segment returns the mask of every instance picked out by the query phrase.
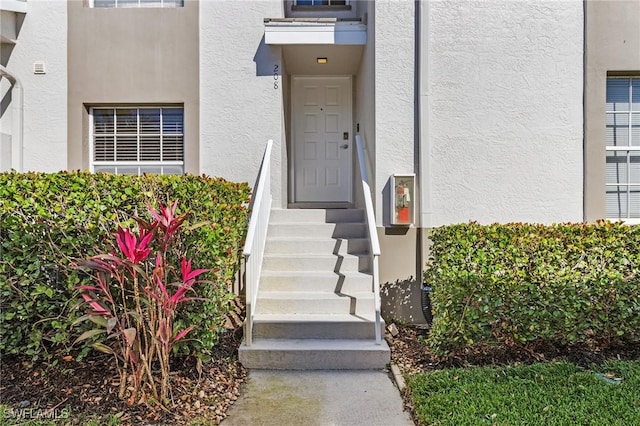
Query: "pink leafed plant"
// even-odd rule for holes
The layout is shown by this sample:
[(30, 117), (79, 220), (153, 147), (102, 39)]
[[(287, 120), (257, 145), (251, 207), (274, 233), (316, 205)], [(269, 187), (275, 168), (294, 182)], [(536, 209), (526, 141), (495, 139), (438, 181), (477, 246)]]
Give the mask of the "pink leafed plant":
[[(169, 206), (159, 205), (159, 212), (147, 203), (147, 208), (152, 221), (137, 219), (138, 227), (137, 233), (120, 227), (115, 234), (115, 242), (120, 254), (107, 254), (95, 256), (78, 262), (78, 268), (90, 270), (95, 274), (95, 285), (78, 286), (87, 314), (81, 318), (96, 323), (99, 327), (88, 331), (77, 337), (76, 342), (91, 340), (94, 349), (113, 355), (120, 375), (119, 396), (131, 404), (156, 400), (167, 406), (170, 399), (170, 359), (174, 346), (185, 338), (196, 326), (192, 325), (179, 330), (175, 326), (177, 307), (181, 304), (196, 300), (194, 286), (202, 281), (197, 278), (209, 271), (205, 269), (193, 269), (191, 261), (182, 256), (178, 266), (170, 254), (172, 245), (186, 218), (185, 214), (177, 214), (177, 201)], [(108, 338), (103, 342), (95, 341), (96, 336), (107, 333)]]

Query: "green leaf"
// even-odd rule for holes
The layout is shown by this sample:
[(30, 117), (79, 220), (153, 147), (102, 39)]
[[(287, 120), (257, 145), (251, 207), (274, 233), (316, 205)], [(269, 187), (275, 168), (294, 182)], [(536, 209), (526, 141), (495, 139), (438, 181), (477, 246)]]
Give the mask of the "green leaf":
[(82, 341), (93, 337), (106, 332), (106, 330), (102, 329), (93, 329), (87, 331), (83, 333), (74, 341), (74, 345)]
[(114, 350), (107, 346), (101, 343), (94, 343), (90, 346), (97, 350), (104, 353), (109, 354), (115, 354)]

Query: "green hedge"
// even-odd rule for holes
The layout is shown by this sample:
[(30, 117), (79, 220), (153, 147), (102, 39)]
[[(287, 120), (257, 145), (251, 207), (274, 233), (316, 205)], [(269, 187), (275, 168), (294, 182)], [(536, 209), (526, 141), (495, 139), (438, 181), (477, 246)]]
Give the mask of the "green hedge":
[(455, 349), (479, 343), (506, 345), (522, 345), (535, 342), (559, 345), (590, 345), (593, 349), (640, 340), (640, 227), (600, 222), (592, 225), (576, 224), (541, 225), (513, 224), (484, 226), (474, 223), (435, 228), (431, 234), (432, 246), (424, 280), (433, 287), (432, 298), (434, 319), (428, 343), (437, 354), (445, 354)]
[(0, 175), (0, 354), (25, 354), (36, 359), (67, 348), (69, 340), (79, 332), (70, 325), (82, 314), (74, 287), (91, 281), (91, 276), (70, 267), (74, 260), (113, 250), (115, 243), (114, 234), (118, 225), (131, 226), (135, 216), (146, 217), (145, 201), (155, 205), (178, 199), (179, 212), (190, 212), (188, 229), (180, 246), (182, 253), (193, 259), (194, 266), (212, 269), (212, 273), (205, 278), (215, 281), (216, 285), (203, 286), (198, 292), (208, 301), (190, 304), (179, 321), (199, 325), (186, 349), (205, 353), (216, 343), (230, 295), (229, 287), (237, 270), (247, 217), (245, 205), (249, 198), (249, 185), (228, 182), (222, 179), (193, 176), (121, 176), (75, 172), (51, 174), (33, 173), (20, 174), (12, 172)]

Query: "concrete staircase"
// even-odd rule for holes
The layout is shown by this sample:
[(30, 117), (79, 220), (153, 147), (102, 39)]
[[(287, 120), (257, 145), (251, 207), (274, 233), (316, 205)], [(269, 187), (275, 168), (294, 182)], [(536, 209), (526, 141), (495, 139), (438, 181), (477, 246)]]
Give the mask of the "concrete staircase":
[[(375, 341), (375, 316), (369, 246), (363, 210), (349, 209), (291, 209), (287, 210), (275, 209), (271, 213), (257, 302), (255, 308), (253, 342), (251, 346), (242, 345), (239, 350), (240, 361), (246, 368), (269, 369), (382, 369), (390, 360), (390, 350), (385, 340), (379, 346)], [(384, 334), (384, 322), (380, 325)]]

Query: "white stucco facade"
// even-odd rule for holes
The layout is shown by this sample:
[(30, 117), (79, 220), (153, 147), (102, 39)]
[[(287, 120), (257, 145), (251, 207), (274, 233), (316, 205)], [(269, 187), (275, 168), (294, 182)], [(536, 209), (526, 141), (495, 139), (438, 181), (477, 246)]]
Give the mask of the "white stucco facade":
[[(378, 226), (389, 226), (389, 177), (394, 173), (416, 173), (418, 182), (417, 226), (429, 227), (472, 220), (483, 222), (530, 221), (528, 222), (581, 221), (583, 205), (582, 121), (584, 14), (581, 2), (442, 1), (417, 3), (408, 1), (379, 0), (375, 2), (355, 2), (350, 15), (366, 26), (366, 44), (350, 58), (353, 78), (353, 132), (363, 134), (371, 167)], [(290, 166), (291, 76), (306, 68), (296, 63), (290, 75), (281, 46), (265, 45), (264, 18), (284, 18), (287, 3), (277, 0), (251, 2), (199, 1), (199, 79), (199, 101), (198, 158), (189, 170), (253, 184), (267, 139), (275, 141), (272, 169), (274, 197), (278, 206), (287, 207)], [(67, 98), (68, 86), (67, 69), (67, 1), (30, 0), (15, 46), (7, 57), (6, 68), (21, 80), (24, 92), (23, 170), (55, 171), (68, 168)], [(12, 109), (6, 107), (1, 122), (5, 136), (11, 133)], [(33, 74), (35, 61), (45, 62), (46, 74)], [(312, 49), (323, 49), (322, 45), (300, 46), (313, 57)], [(18, 169), (16, 151), (12, 141), (12, 166)], [(3, 142), (3, 165), (8, 164), (6, 146)], [(3, 94), (9, 90), (8, 82), (2, 79)]]
[[(271, 186), (275, 208), (310, 208), (294, 198), (296, 137), (295, 83), (296, 77), (350, 78), (348, 128), (336, 131), (341, 146), (352, 144), (351, 202), (342, 200), (338, 207), (362, 208), (353, 135), (363, 136), (383, 254), (380, 260), (382, 283), (407, 282), (419, 287), (430, 228), (462, 222), (576, 222), (603, 218), (606, 188), (604, 101), (608, 74), (638, 77), (637, 21), (637, 1), (453, 0), (426, 1), (394, 0), (352, 0), (332, 8), (296, 7), (293, 0), (263, 0), (257, 1), (187, 0), (178, 8), (91, 8), (87, 0), (27, 0), (20, 23), (2, 15), (2, 66), (22, 83), (23, 155), (18, 155), (14, 101), (8, 79), (1, 78), (2, 110), (0, 117), (0, 169), (47, 171), (91, 168), (91, 107), (138, 107), (170, 105), (184, 108), (184, 171), (255, 184), (267, 140), (273, 139)], [(416, 174), (415, 223), (409, 227), (391, 227), (391, 174)], [(34, 74), (34, 62), (44, 62), (45, 74)], [(268, 31), (281, 32), (273, 41), (266, 40)]]
[(581, 2), (540, 2), (485, 1), (479, 2), (442, 1), (430, 3), (426, 16), (428, 32), (428, 64), (426, 84), (428, 116), (428, 139), (422, 141), (431, 155), (427, 199), (424, 204), (432, 207), (431, 226), (476, 220), (482, 223), (519, 221), (548, 223), (582, 220), (583, 175), (582, 150), (583, 42), (583, 6)]
[[(8, 45), (2, 44), (3, 50), (10, 49), (10, 55), (2, 54), (5, 68), (21, 81), (23, 92), (23, 130), (22, 165), (20, 159), (18, 141), (14, 137), (11, 144), (11, 162), (3, 158), (0, 163), (21, 171), (36, 170), (51, 172), (67, 169), (67, 3), (62, 0), (28, 0), (27, 11), (20, 20), (16, 43), (12, 48)], [(15, 130), (12, 124), (16, 122), (13, 115), (18, 112), (9, 107), (1, 119), (2, 133), (13, 134)], [(34, 74), (34, 62), (44, 62), (46, 74)], [(2, 86), (2, 96), (10, 89), (4, 80)], [(1, 154), (7, 154), (9, 150), (3, 150)]]
[(281, 190), (286, 191), (286, 179), (282, 175), (283, 163), (286, 167), (282, 72), (283, 64), (280, 49), (264, 44), (264, 17), (283, 17), (283, 3), (278, 0), (253, 2), (249, 8), (247, 2), (217, 1), (200, 1), (200, 172), (234, 181), (245, 181), (254, 185), (268, 138), (274, 140), (272, 174), (274, 205), (282, 204)]
[(405, 174), (415, 172), (415, 103), (414, 92), (416, 71), (415, 60), (415, 4), (411, 2), (386, 1), (375, 1), (375, 142), (375, 157), (376, 219), (379, 226), (390, 225), (390, 198), (389, 177), (395, 173)]

